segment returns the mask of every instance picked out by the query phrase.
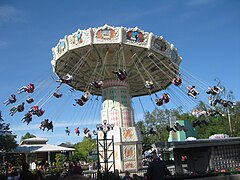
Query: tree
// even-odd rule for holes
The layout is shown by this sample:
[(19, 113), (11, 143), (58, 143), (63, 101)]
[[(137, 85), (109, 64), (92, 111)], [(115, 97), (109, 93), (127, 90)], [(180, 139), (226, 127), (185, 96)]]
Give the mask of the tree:
[(13, 149), (17, 146), (17, 143), (15, 139), (16, 137), (16, 135), (14, 135), (13, 136), (12, 131), (10, 131), (10, 124), (3, 123), (4, 119), (3, 121), (1, 110), (0, 112), (0, 152), (7, 152)]
[(150, 112), (146, 112), (144, 116), (144, 120), (139, 121), (136, 123), (136, 127), (141, 131), (143, 139), (143, 151), (147, 150), (147, 149), (151, 148), (151, 145), (157, 142), (162, 142), (167, 141), (169, 133), (168, 133), (166, 129), (166, 125), (169, 124), (169, 120), (170, 116), (179, 116), (180, 112), (181, 112), (181, 108), (177, 109), (169, 110), (162, 110), (158, 108), (157, 108)]
[(63, 164), (66, 160), (67, 159), (65, 155), (60, 153), (58, 153), (55, 155), (56, 165), (58, 166), (62, 166)]
[(86, 137), (84, 137), (82, 141), (78, 143), (77, 142), (74, 146), (75, 150), (74, 155), (70, 158), (73, 160), (79, 161), (80, 160), (87, 162), (89, 161), (89, 158), (88, 157), (90, 152), (97, 149), (97, 147), (96, 140), (90, 139)]
[(31, 134), (28, 132), (23, 136), (21, 137), (21, 141), (25, 139), (37, 137), (35, 135)]

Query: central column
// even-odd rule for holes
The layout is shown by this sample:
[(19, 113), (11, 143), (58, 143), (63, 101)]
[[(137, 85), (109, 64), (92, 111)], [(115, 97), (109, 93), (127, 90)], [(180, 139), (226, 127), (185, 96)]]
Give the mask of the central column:
[(106, 119), (109, 124), (114, 124), (114, 130), (108, 132), (108, 137), (114, 136), (114, 148), (115, 164), (115, 168), (121, 171), (130, 170), (136, 170), (142, 167), (142, 140), (140, 132), (136, 129), (134, 119), (134, 115), (133, 110), (131, 106), (131, 99), (127, 83), (125, 81), (113, 80), (104, 81), (102, 92), (102, 109), (101, 113), (102, 121)]

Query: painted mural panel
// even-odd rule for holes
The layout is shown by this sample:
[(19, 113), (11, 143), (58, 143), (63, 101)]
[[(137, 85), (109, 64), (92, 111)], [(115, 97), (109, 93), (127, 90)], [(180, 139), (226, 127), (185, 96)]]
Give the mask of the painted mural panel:
[(138, 42), (143, 42), (144, 40), (143, 33), (139, 31), (133, 31), (131, 30), (127, 32), (127, 37), (126, 38), (131, 41)]
[(124, 165), (124, 169), (136, 169), (136, 165), (137, 166), (135, 161), (133, 162), (125, 162)]
[(115, 43), (119, 41), (118, 39), (119, 37), (119, 28), (111, 27), (113, 26), (104, 25), (104, 26), (97, 29), (94, 29), (94, 43)]
[(130, 161), (135, 160), (135, 155), (136, 157), (135, 151), (136, 153), (135, 146), (133, 145), (125, 145), (127, 146), (123, 146), (123, 156), (125, 161)]
[(69, 48), (69, 49), (73, 49), (84, 46), (91, 44), (91, 32), (88, 28), (88, 30), (82, 30), (78, 29), (77, 31), (72, 34), (68, 36)]

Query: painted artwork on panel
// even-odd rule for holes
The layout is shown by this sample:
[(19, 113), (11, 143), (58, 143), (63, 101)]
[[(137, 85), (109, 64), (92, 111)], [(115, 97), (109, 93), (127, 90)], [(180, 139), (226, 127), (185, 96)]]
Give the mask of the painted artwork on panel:
[(66, 46), (66, 44), (64, 40), (60, 40), (59, 45), (58, 43), (57, 50), (58, 54), (61, 54), (64, 50), (65, 52)]
[(135, 158), (135, 147), (130, 145), (128, 146), (124, 146), (123, 152), (124, 154), (124, 160), (130, 161), (128, 160), (134, 160)]
[(178, 57), (177, 53), (174, 49), (171, 53), (171, 57), (173, 62), (176, 63), (177, 63)]
[(155, 48), (161, 51), (166, 51), (167, 47), (166, 43), (160, 39), (155, 39), (153, 44), (154, 48)]
[(135, 169), (136, 168), (136, 164), (133, 162), (127, 162), (124, 164), (126, 170), (127, 169)]
[(115, 36), (115, 31), (112, 29), (106, 29), (102, 30), (98, 30), (97, 34), (97, 38), (100, 39), (109, 40), (114, 38)]
[(82, 43), (83, 41), (82, 36), (83, 36), (82, 32), (78, 31), (78, 32), (73, 35), (72, 34), (71, 43), (76, 45)]
[(128, 31), (127, 34), (127, 39), (135, 42), (143, 42), (143, 33), (138, 31)]
[(127, 130), (123, 131), (123, 135), (125, 139), (130, 139), (134, 136), (133, 135), (132, 129), (125, 129)]

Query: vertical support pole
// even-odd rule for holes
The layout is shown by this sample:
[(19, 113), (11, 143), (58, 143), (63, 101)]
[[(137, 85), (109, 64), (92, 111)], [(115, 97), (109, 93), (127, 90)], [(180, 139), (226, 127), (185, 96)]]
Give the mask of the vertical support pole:
[(232, 129), (231, 120), (229, 108), (227, 110), (228, 114), (228, 118), (230, 131), (230, 136), (232, 136)]
[(115, 175), (115, 158), (114, 145), (114, 136), (112, 136), (112, 140), (113, 148), (113, 161), (114, 173)]
[(107, 134), (108, 133), (104, 132), (104, 157), (105, 171), (106, 173), (108, 170), (108, 158), (107, 155), (108, 157), (107, 152)]
[(50, 164), (51, 161), (50, 156), (50, 151), (48, 151), (48, 163)]
[(99, 142), (98, 133), (97, 136), (97, 152), (98, 156), (96, 157), (98, 157), (97, 161), (98, 159), (97, 166), (97, 174), (99, 174), (100, 170), (100, 164), (99, 151)]
[(25, 160), (28, 164), (29, 163), (28, 160), (29, 160), (28, 157), (29, 154), (27, 152), (25, 155)]

